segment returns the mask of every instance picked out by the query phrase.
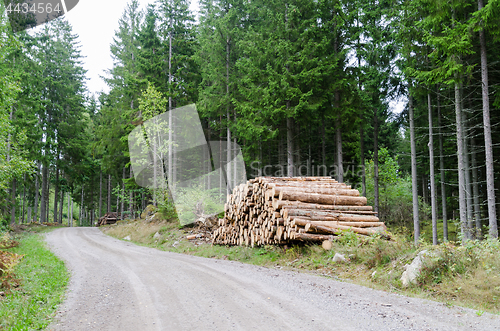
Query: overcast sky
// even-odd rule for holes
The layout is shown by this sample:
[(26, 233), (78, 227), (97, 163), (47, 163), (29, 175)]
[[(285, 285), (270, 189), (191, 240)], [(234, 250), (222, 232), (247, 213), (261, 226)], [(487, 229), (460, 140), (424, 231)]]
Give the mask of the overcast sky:
[[(77, 6), (65, 16), (73, 28), (74, 33), (80, 36), (81, 52), (84, 57), (84, 67), (87, 71), (87, 84), (88, 88), (91, 93), (97, 93), (101, 91), (108, 92), (108, 87), (100, 77), (105, 75), (105, 70), (110, 69), (113, 64), (110, 51), (110, 45), (112, 41), (116, 30), (118, 30), (118, 22), (124, 11), (127, 5), (131, 1), (117, 0), (80, 0)], [(148, 3), (154, 3), (154, 0), (138, 0), (142, 9), (146, 8)], [(196, 11), (198, 7), (197, 0), (191, 0), (191, 9)]]

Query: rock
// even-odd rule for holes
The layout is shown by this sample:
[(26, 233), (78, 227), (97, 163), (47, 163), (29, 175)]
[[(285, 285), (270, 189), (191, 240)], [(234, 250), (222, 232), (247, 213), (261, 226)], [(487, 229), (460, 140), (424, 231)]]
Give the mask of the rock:
[(377, 271), (375, 270), (371, 275), (371, 276), (373, 279), (376, 275)]
[(403, 273), (401, 277), (402, 285), (406, 287), (411, 283), (416, 284), (416, 280), (420, 273), (423, 263), (424, 258), (431, 257), (436, 254), (432, 252), (428, 252), (427, 250), (421, 250), (415, 258), (410, 265), (407, 264)]
[(157, 240), (161, 239), (162, 236), (161, 235), (159, 232), (156, 232), (153, 237), (153, 239)]
[(162, 218), (162, 216), (160, 212), (155, 212), (155, 213), (151, 215), (146, 217), (145, 222), (149, 222), (161, 220)]
[(333, 262), (346, 262), (346, 258), (342, 254), (336, 253), (332, 259)]
[(154, 213), (158, 210), (157, 209), (156, 207), (152, 205), (148, 205), (141, 214), (141, 219), (145, 219), (150, 216), (156, 214)]
[(324, 240), (326, 241), (323, 241), (322, 246), (324, 250), (331, 250), (333, 245), (332, 241), (328, 240)]
[(123, 238), (123, 240), (127, 240), (130, 241), (131, 239), (130, 235), (127, 236)]
[(171, 245), (175, 248), (179, 243), (179, 241), (176, 241)]

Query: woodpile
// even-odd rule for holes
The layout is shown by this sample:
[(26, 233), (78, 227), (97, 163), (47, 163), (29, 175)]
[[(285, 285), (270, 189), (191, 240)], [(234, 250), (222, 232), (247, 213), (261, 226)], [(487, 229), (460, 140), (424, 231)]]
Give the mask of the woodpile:
[(359, 191), (352, 188), (329, 177), (260, 177), (235, 187), (225, 206), (225, 217), (218, 221), (218, 228), (213, 232), (212, 239), (213, 244), (255, 246), (292, 243), (299, 241), (315, 241), (334, 240), (336, 236), (345, 230), (349, 230), (361, 236), (368, 236), (374, 234), (379, 234), (385, 238), (390, 239), (383, 222), (380, 222), (372, 207), (366, 205), (367, 201), (365, 197), (360, 196)]
[(119, 220), (121, 216), (120, 213), (114, 212), (109, 212), (111, 213), (107, 213), (98, 220), (97, 226), (100, 226), (108, 224), (114, 224)]

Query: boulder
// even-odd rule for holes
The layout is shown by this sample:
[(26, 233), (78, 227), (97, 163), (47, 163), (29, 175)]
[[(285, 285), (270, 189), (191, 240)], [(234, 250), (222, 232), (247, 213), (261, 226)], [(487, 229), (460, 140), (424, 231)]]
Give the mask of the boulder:
[(155, 213), (147, 217), (146, 216), (145, 222), (161, 221), (163, 218), (161, 213), (159, 212), (155, 212)]
[(141, 219), (145, 219), (149, 217), (150, 216), (154, 215), (156, 213), (157, 209), (156, 207), (152, 205), (148, 205), (140, 215)]
[(333, 262), (346, 262), (346, 259), (344, 255), (337, 253), (336, 253), (332, 259)]
[(435, 256), (435, 253), (426, 250), (422, 250), (409, 265), (405, 265), (405, 270), (402, 275), (401, 278), (402, 285), (406, 287), (411, 283), (416, 284), (417, 277), (419, 276), (424, 262), (424, 259), (430, 257)]

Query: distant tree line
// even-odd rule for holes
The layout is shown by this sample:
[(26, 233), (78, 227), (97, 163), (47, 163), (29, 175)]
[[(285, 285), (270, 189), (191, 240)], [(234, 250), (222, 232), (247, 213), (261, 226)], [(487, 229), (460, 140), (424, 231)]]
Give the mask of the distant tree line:
[[(448, 240), (448, 223), (456, 219), (463, 240), (498, 237), (497, 223), (499, 170), (495, 157), (499, 155), (498, 119), (500, 103), (498, 74), (499, 66), (500, 6), (498, 0), (439, 3), (426, 0), (355, 0), (200, 1), (200, 14), (196, 21), (187, 0), (159, 0), (143, 10), (132, 0), (122, 15), (111, 48), (114, 63), (105, 76), (110, 91), (99, 95), (97, 101), (86, 93), (81, 57), (69, 24), (63, 20), (52, 22), (39, 34), (9, 34), (8, 22), (4, 19), (0, 71), (7, 79), (0, 84), (2, 115), (8, 125), (2, 127), (2, 164), (22, 163), (20, 170), (2, 178), (4, 199), (2, 209), (5, 220), (62, 220), (61, 213), (70, 200), (78, 205), (81, 223), (90, 224), (106, 211), (137, 213), (155, 198), (152, 191), (136, 185), (131, 171), (127, 137), (132, 130), (151, 116), (196, 102), (207, 140), (225, 140), (228, 146), (241, 145), (249, 177), (261, 175), (293, 176), (302, 175), (327, 175), (351, 184), (368, 197), (387, 224), (411, 226), (417, 243), (422, 226), (429, 218), (433, 242)], [(398, 99), (407, 102), (404, 111), (398, 114), (391, 111), (390, 102)], [(162, 105), (145, 115), (141, 103)], [(169, 159), (175, 169), (177, 158)], [(228, 149), (228, 158), (236, 151)]]

